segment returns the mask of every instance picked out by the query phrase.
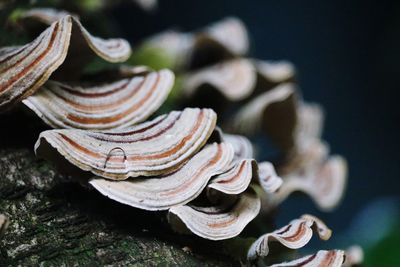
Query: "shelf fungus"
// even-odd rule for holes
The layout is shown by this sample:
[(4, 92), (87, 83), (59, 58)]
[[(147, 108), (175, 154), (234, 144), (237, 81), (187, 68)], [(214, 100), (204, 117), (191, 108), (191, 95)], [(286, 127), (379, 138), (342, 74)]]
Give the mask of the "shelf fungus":
[(269, 162), (262, 162), (258, 163), (258, 180), (261, 187), (266, 193), (275, 193), (282, 186), (283, 182), (282, 178), (279, 177), (276, 173), (275, 169), (271, 163)]
[(248, 140), (245, 136), (222, 133), (222, 140), (225, 142), (230, 143), (233, 147), (234, 148), (235, 160), (248, 159), (254, 158), (254, 150), (252, 145), (249, 139)]
[(203, 190), (207, 185), (212, 176), (222, 173), (229, 169), (233, 156), (233, 148), (228, 144), (221, 143), (221, 144), (214, 143), (208, 145), (190, 159), (179, 169), (173, 173), (152, 178), (141, 179), (139, 178), (120, 181), (112, 181), (98, 177), (91, 180), (90, 183), (94, 188), (106, 196), (121, 203), (138, 208), (148, 210), (165, 210), (180, 205), (186, 204), (196, 198)]
[(232, 54), (239, 55), (243, 55), (247, 53), (249, 49), (249, 39), (247, 29), (243, 22), (239, 19), (234, 17), (228, 17), (207, 27), (203, 33), (205, 35), (209, 38), (216, 41), (221, 44), (229, 50)]
[(104, 131), (87, 131), (75, 129), (49, 130), (41, 133), (35, 147), (35, 151), (38, 156), (51, 160), (60, 155), (69, 162), (81, 169), (102, 177), (118, 180), (123, 180), (129, 177), (148, 176), (170, 173), (176, 170), (199, 150), (205, 144), (215, 127), (216, 121), (216, 113), (209, 109), (187, 108), (182, 111), (174, 111), (156, 118), (150, 121), (127, 128)]
[(343, 265), (343, 267), (359, 266), (363, 263), (364, 257), (364, 253), (361, 247), (357, 245), (353, 245), (345, 250), (345, 255), (346, 259)]
[[(0, 109), (7, 108), (36, 92), (49, 78), (57, 69), (61, 68), (69, 53), (73, 46), (79, 46), (78, 50), (83, 56), (86, 51), (92, 52), (107, 61), (114, 62), (121, 62), (126, 60), (129, 56), (131, 51), (130, 46), (124, 39), (109, 39), (107, 40), (92, 36), (81, 24), (77, 19), (68, 15), (53, 23), (34, 40), (26, 45), (17, 47), (6, 47), (0, 49)], [(79, 57), (80, 54), (75, 54), (71, 56)]]
[(249, 187), (250, 183), (253, 179), (257, 179), (258, 169), (257, 164), (255, 160), (249, 159), (244, 159), (239, 161), (229, 170), (224, 173), (218, 175), (213, 178), (207, 188), (213, 189), (226, 194), (232, 195), (236, 195), (241, 193), (245, 191)]
[(296, 74), (296, 71), (294, 66), (291, 62), (287, 61), (271, 61), (254, 59), (253, 62), (257, 71), (263, 79), (271, 83), (279, 84), (285, 82), (293, 81)]
[[(183, 90), (182, 94), (187, 98), (191, 99), (200, 105), (209, 107), (216, 101), (216, 107), (212, 106), (212, 108), (216, 108), (223, 103), (240, 102), (267, 92), (279, 84), (291, 82), (294, 80), (295, 73), (292, 65), (286, 61), (279, 62), (255, 60), (243, 58), (235, 58), (222, 61), (212, 65), (208, 65), (195, 71), (188, 72), (184, 77), (182, 86)], [(210, 95), (215, 96), (219, 100), (210, 101)]]
[(241, 133), (242, 134), (253, 135), (260, 130), (264, 130), (268, 135), (281, 149), (286, 150), (290, 149), (294, 144), (293, 134), (297, 119), (296, 108), (296, 103), (297, 99), (294, 85), (290, 83), (284, 83), (258, 96), (243, 106), (234, 117), (232, 124), (235, 132)]
[(301, 171), (284, 176), (284, 182), (279, 191), (275, 194), (269, 196), (268, 205), (273, 206), (277, 206), (289, 196), (292, 192), (300, 191), (309, 195), (321, 210), (329, 211), (336, 207), (342, 198), (345, 190), (347, 173), (347, 165), (345, 160), (339, 156), (330, 156), (330, 157), (315, 165), (310, 169)]
[(195, 71), (186, 75), (182, 86), (186, 97), (195, 97), (196, 94), (201, 93), (198, 91), (206, 90), (207, 86), (215, 89), (227, 99), (231, 101), (237, 101), (242, 100), (249, 96), (252, 92), (256, 82), (256, 74), (255, 69), (250, 60), (244, 59), (233, 59), (206, 68)]
[(169, 222), (174, 230), (178, 232), (185, 233), (190, 232), (203, 238), (211, 240), (222, 240), (232, 238), (240, 234), (247, 224), (255, 218), (259, 212), (261, 204), (257, 195), (251, 190), (247, 190), (247, 191), (235, 197), (233, 202), (232, 200), (210, 207), (202, 207), (191, 205), (185, 205), (172, 207), (169, 211), (168, 216)]
[(295, 266), (302, 267), (341, 267), (346, 258), (342, 250), (328, 250), (330, 251), (323, 250), (319, 250), (316, 254), (305, 256), (299, 259), (284, 263), (276, 264), (271, 265), (271, 267), (291, 267)]
[(331, 230), (319, 219), (314, 216), (310, 215), (304, 215), (297, 219), (293, 220), (287, 225), (270, 233), (265, 234), (256, 240), (251, 246), (248, 251), (248, 255), (247, 256), (249, 260), (253, 260), (259, 257), (266, 257), (269, 253), (269, 243), (274, 241), (280, 243), (286, 247), (292, 249), (298, 249), (306, 245), (310, 240), (314, 232), (316, 232), (322, 240), (328, 240), (331, 236)]
[(249, 47), (249, 43), (247, 30), (243, 23), (238, 18), (230, 17), (222, 20), (196, 32), (190, 33), (186, 33), (170, 30), (154, 36), (145, 42), (144, 46), (159, 49), (171, 58), (174, 62), (173, 67), (179, 69), (189, 67), (198, 67), (205, 66), (203, 60), (215, 63), (224, 59), (228, 59), (246, 54)]
[(124, 128), (138, 123), (146, 119), (156, 111), (160, 107), (167, 97), (173, 85), (174, 77), (173, 73), (168, 70), (162, 70), (158, 72), (151, 72), (143, 76), (134, 77), (129, 79), (124, 79), (108, 84), (84, 88), (51, 81), (47, 82), (37, 93), (22, 101), (50, 126), (54, 128), (70, 128), (99, 130), (104, 129)]

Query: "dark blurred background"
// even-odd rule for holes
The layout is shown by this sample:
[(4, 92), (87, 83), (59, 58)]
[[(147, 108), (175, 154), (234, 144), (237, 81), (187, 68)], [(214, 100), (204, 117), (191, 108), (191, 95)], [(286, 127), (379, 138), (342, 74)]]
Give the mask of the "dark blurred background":
[[(300, 1), (284, 0), (278, 1), (254, 0), (250, 1), (242, 0), (217, 1), (213, 0), (194, 1), (181, 0), (160, 0), (158, 10), (149, 14), (129, 4), (124, 4), (113, 9), (110, 14), (123, 28), (122, 34), (134, 44), (150, 34), (174, 27), (186, 31), (198, 29), (205, 25), (231, 15), (241, 18), (247, 26), (251, 35), (252, 47), (251, 56), (263, 59), (287, 59), (296, 65), (299, 76), (299, 81), (304, 97), (308, 101), (321, 103), (326, 111), (324, 138), (330, 145), (332, 153), (344, 155), (349, 163), (349, 181), (346, 196), (342, 204), (332, 213), (318, 213), (312, 202), (305, 197), (290, 199), (283, 206), (280, 217), (283, 223), (302, 213), (316, 213), (326, 220), (338, 235), (336, 242), (343, 244), (354, 242), (363, 243), (366, 235), (371, 234), (388, 224), (399, 226), (397, 221), (399, 208), (400, 165), (399, 158), (399, 105), (400, 69), (398, 65), (400, 61), (400, 1)], [(366, 227), (357, 235), (345, 238), (349, 229)], [(393, 250), (400, 250), (398, 242)], [(361, 218), (368, 218), (367, 222), (361, 222)]]

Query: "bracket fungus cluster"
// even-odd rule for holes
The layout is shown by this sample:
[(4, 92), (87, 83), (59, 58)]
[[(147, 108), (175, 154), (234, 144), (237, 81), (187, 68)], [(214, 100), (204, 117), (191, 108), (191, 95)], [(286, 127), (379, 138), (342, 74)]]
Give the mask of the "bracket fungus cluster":
[(131, 50), (129, 43), (122, 39), (109, 39), (107, 40), (92, 36), (82, 25), (79, 20), (69, 15), (67, 15), (54, 22), (34, 40), (26, 45), (20, 46), (5, 47), (0, 49), (0, 61), (1, 65), (0, 78), (0, 108), (2, 109), (10, 107), (14, 104), (32, 95), (44, 85), (53, 73), (63, 67), (63, 63), (67, 60), (69, 52), (76, 52), (76, 49), (81, 50), (89, 50), (106, 61), (115, 62), (120, 62), (124, 61), (129, 57)]
[[(36, 155), (55, 163), (61, 171), (73, 178), (85, 182), (106, 197), (135, 208), (151, 211), (166, 211), (168, 220), (174, 230), (181, 233), (192, 233), (208, 240), (224, 240), (238, 236), (249, 223), (257, 217), (262, 209), (267, 212), (275, 208), (294, 191), (301, 191), (311, 196), (317, 205), (325, 211), (337, 205), (343, 193), (346, 180), (346, 164), (343, 158), (329, 155), (327, 145), (320, 139), (323, 116), (320, 107), (303, 102), (295, 82), (295, 71), (292, 63), (263, 61), (245, 58), (249, 48), (249, 38), (244, 24), (236, 18), (229, 18), (194, 33), (167, 32), (149, 39), (144, 45), (156, 46), (176, 60), (173, 66), (183, 80), (180, 100), (182, 104), (194, 101), (200, 106), (151, 117), (166, 100), (174, 85), (175, 75), (168, 69), (152, 70), (146, 67), (132, 68), (116, 79), (102, 83), (61, 75), (64, 67), (76, 61), (77, 51), (115, 63), (127, 60), (131, 52), (130, 44), (122, 39), (102, 39), (91, 35), (82, 25), (77, 17), (50, 9), (40, 9), (26, 13), (25, 17), (48, 26), (34, 41), (19, 47), (5, 47), (0, 50), (0, 107), (4, 110), (22, 102), (51, 128), (41, 133), (35, 146)], [(249, 261), (269, 255), (269, 242), (278, 242), (289, 249), (297, 249), (306, 245), (315, 231), (323, 241), (329, 239), (331, 232), (322, 221), (312, 215), (305, 215), (279, 229), (263, 235), (252, 244), (247, 253)], [(272, 266), (341, 266), (344, 260), (344, 252), (339, 250), (319, 252), (292, 262)], [(258, 162), (256, 156), (257, 150), (245, 135), (252, 137), (258, 133), (271, 140), (279, 150), (279, 161), (265, 158)], [(203, 92), (217, 92), (220, 101), (215, 107)], [(223, 129), (217, 127), (217, 114), (212, 108), (218, 110), (218, 123)]]

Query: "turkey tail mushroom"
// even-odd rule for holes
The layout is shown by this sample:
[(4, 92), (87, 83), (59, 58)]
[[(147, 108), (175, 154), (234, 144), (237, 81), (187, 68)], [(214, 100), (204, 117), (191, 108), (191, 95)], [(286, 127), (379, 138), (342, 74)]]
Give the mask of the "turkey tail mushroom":
[(222, 136), (223, 141), (229, 143), (233, 146), (235, 153), (235, 160), (248, 159), (254, 158), (254, 150), (252, 145), (249, 139), (248, 140), (245, 136), (223, 133)]
[(261, 187), (267, 194), (274, 193), (282, 186), (283, 182), (282, 178), (281, 178), (277, 175), (275, 170), (273, 166), (270, 162), (260, 162), (262, 163), (258, 163), (258, 181)]
[(73, 129), (49, 130), (41, 133), (35, 147), (36, 155), (51, 160), (57, 155), (63, 156), (68, 162), (85, 171), (89, 171), (96, 175), (110, 179), (121, 180), (131, 177), (144, 176), (151, 176), (173, 172), (197, 152), (205, 143), (215, 128), (216, 120), (216, 113), (209, 109), (188, 108), (181, 111), (176, 111), (158, 117), (153, 120), (128, 128), (106, 131), (88, 131)]
[(130, 46), (125, 40), (119, 39), (109, 39), (107, 40), (92, 36), (81, 24), (76, 18), (67, 15), (53, 23), (34, 40), (32, 42), (20, 47), (8, 47), (0, 49), (0, 109), (10, 108), (9, 107), (36, 92), (49, 78), (52, 73), (58, 69), (64, 62), (68, 54), (72, 38), (81, 45), (85, 44), (87, 48), (105, 60), (112, 62), (121, 62), (126, 60), (129, 56), (131, 52)]
[(360, 246), (356, 245), (353, 245), (345, 250), (345, 258), (346, 258), (344, 263), (343, 266), (344, 267), (361, 266), (361, 265), (363, 262), (364, 258), (364, 254), (363, 250)]
[(275, 61), (257, 60), (253, 60), (253, 63), (257, 71), (263, 79), (273, 84), (277, 84), (285, 82), (289, 82), (293, 80), (295, 76), (296, 72), (293, 64), (287, 61)]
[(213, 178), (208, 186), (208, 188), (221, 192), (225, 194), (236, 195), (241, 193), (245, 191), (249, 186), (252, 179), (257, 179), (257, 173), (258, 169), (257, 164), (255, 160), (248, 159), (244, 159), (239, 161), (229, 170), (224, 173), (218, 175)]
[(321, 210), (327, 211), (331, 210), (338, 205), (345, 191), (347, 174), (347, 165), (345, 159), (339, 156), (332, 156), (318, 164), (314, 165), (311, 169), (302, 171), (285, 176), (284, 176), (284, 181), (279, 191), (274, 194), (268, 195), (266, 203), (269, 207), (275, 207), (285, 200), (288, 196), (294, 192), (299, 191), (303, 192), (310, 196), (316, 204)]
[(168, 217), (169, 222), (175, 231), (183, 233), (187, 233), (187, 230), (200, 237), (211, 240), (222, 240), (232, 238), (240, 234), (247, 224), (255, 218), (259, 212), (260, 208), (260, 201), (257, 195), (251, 190), (249, 190), (235, 197), (235, 202), (229, 201), (220, 205), (209, 207), (199, 207), (187, 205), (173, 207), (169, 210)]
[(195, 95), (199, 94), (209, 86), (221, 94), (230, 101), (237, 101), (242, 100), (250, 95), (255, 87), (256, 79), (256, 73), (254, 67), (250, 61), (246, 59), (235, 59), (227, 61), (195, 71), (186, 75), (182, 85), (183, 89), (183, 93), (187, 97), (197, 98)]
[(306, 245), (310, 240), (314, 232), (316, 232), (322, 240), (328, 240), (331, 236), (331, 230), (319, 219), (314, 216), (310, 215), (302, 215), (301, 218), (293, 220), (287, 225), (270, 233), (265, 234), (256, 240), (251, 246), (248, 251), (248, 255), (247, 256), (249, 260), (253, 260), (259, 257), (266, 257), (269, 253), (269, 243), (274, 241), (280, 243), (286, 247), (292, 249), (298, 249)]
[(167, 97), (173, 85), (174, 77), (173, 73), (168, 70), (162, 70), (158, 72), (151, 72), (143, 76), (135, 77), (128, 79), (124, 79), (108, 84), (97, 86), (84, 88), (55, 82), (47, 82), (43, 88), (35, 94), (22, 102), (31, 109), (50, 126), (54, 128), (70, 128), (96, 130), (119, 128), (125, 128), (147, 119), (151, 115), (160, 107)]
[(232, 162), (233, 156), (233, 150), (231, 146), (223, 143), (219, 144), (215, 143), (208, 145), (190, 159), (179, 169), (171, 174), (152, 178), (138, 179), (130, 179), (123, 181), (111, 181), (106, 179), (98, 178), (93, 179), (89, 182), (94, 188), (104, 195), (121, 203), (138, 208), (148, 210), (165, 210), (180, 205), (186, 204), (196, 198), (203, 191), (211, 177), (227, 170)]
[(207, 27), (204, 33), (214, 40), (221, 44), (233, 54), (238, 55), (243, 55), (247, 53), (249, 49), (249, 40), (248, 33), (246, 27), (243, 22), (239, 19), (235, 17), (228, 17)]
[(328, 251), (324, 250), (320, 250), (316, 254), (305, 256), (299, 259), (288, 262), (278, 264), (274, 264), (269, 267), (291, 267), (295, 266), (302, 267), (339, 267), (344, 266), (343, 263), (345, 259), (344, 251), (340, 250), (330, 250)]
[(242, 107), (234, 117), (232, 124), (235, 133), (236, 132), (247, 135), (254, 135), (257, 131), (262, 130), (283, 150), (290, 150), (294, 145), (294, 139), (293, 134), (297, 119), (296, 110), (296, 104), (297, 98), (295, 92), (295, 85), (288, 83), (284, 83), (260, 95)]
[(221, 60), (230, 59), (246, 54), (249, 47), (249, 43), (247, 30), (243, 23), (237, 18), (230, 17), (224, 19), (196, 32), (190, 33), (184, 33), (170, 30), (156, 35), (147, 40), (143, 46), (154, 48), (164, 52), (173, 62), (172, 66), (176, 69), (189, 68), (200, 68), (211, 63), (215, 63)]

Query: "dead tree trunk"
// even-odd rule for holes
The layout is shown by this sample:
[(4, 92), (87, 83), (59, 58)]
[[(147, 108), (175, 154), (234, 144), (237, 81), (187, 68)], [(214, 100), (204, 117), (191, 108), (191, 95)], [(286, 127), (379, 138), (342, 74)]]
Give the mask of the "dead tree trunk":
[(26, 148), (9, 148), (0, 150), (0, 211), (10, 219), (10, 225), (0, 241), (0, 266), (101, 266), (105, 265), (166, 266), (231, 266), (237, 263), (215, 252), (215, 243), (203, 241), (192, 237), (185, 237), (172, 233), (165, 221), (165, 214), (149, 213), (116, 203), (87, 188), (67, 180), (46, 162), (36, 159), (32, 151)]

